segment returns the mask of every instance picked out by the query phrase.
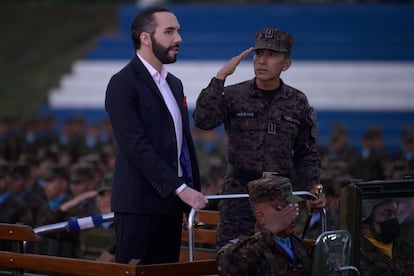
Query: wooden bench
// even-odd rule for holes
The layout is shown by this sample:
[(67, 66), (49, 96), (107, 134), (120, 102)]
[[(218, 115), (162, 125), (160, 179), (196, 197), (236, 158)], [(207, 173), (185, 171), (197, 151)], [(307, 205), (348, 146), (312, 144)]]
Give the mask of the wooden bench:
[(215, 259), (205, 260), (199, 260), (191, 262), (183, 262), (147, 265), (142, 265), (122, 264), (107, 262), (99, 262), (88, 260), (59, 257), (30, 254), (17, 253), (0, 251), (0, 266), (2, 269), (6, 268), (18, 270), (27, 270), (38, 273), (61, 273), (75, 275), (95, 276), (100, 275), (126, 275), (130, 276), (139, 275), (158, 276), (171, 275), (184, 275), (188, 276), (211, 275), (218, 274), (217, 265)]
[[(129, 264), (122, 264), (110, 262), (100, 262), (89, 260), (32, 254), (27, 254), (22, 251), (15, 252), (5, 251), (0, 251), (0, 267), (1, 273), (5, 274), (5, 269), (9, 269), (11, 275), (18, 273), (22, 275), (26, 271), (45, 274), (46, 275), (59, 273), (75, 275), (95, 276), (100, 275), (161, 275), (186, 275), (193, 276), (218, 274), (217, 265), (215, 259), (206, 260), (188, 261), (173, 263), (150, 265), (139, 265), (139, 262), (132, 262)], [(0, 239), (15, 241), (22, 244), (24, 241), (37, 242), (41, 241), (40, 237), (35, 233), (31, 227), (23, 225), (9, 224), (0, 223)]]
[(99, 262), (88, 260), (51, 256), (32, 254), (16, 253), (12, 252), (0, 251), (0, 267), (18, 270), (29, 271), (34, 271), (37, 273), (59, 273), (90, 276), (101, 275), (137, 275), (137, 267), (132, 265), (106, 262)]

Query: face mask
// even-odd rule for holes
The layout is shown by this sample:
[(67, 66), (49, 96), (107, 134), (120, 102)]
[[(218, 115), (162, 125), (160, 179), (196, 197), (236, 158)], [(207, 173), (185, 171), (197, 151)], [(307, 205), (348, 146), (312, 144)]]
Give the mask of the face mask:
[(379, 223), (378, 223), (381, 230), (381, 234), (376, 234), (376, 239), (382, 242), (387, 244), (392, 242), (396, 240), (399, 237), (400, 233), (400, 226), (399, 222), (397, 218), (387, 220), (383, 222)]

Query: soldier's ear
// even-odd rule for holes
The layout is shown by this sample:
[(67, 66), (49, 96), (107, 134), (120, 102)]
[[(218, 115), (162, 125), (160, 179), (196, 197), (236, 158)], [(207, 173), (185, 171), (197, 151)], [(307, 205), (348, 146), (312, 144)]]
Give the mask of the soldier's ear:
[(256, 222), (260, 225), (264, 225), (264, 213), (260, 210), (256, 210), (255, 212)]
[(284, 61), (282, 69), (282, 71), (284, 71), (288, 70), (292, 63), (291, 59), (288, 57), (284, 60)]

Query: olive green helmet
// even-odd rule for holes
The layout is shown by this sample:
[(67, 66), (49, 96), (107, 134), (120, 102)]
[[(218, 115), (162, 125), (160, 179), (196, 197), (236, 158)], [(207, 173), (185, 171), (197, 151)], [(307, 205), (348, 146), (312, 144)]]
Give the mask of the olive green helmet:
[(376, 206), (385, 202), (391, 201), (394, 199), (390, 198), (383, 198), (379, 199), (368, 199), (362, 200), (361, 220), (361, 222), (362, 222), (366, 220), (370, 217), (373, 210)]

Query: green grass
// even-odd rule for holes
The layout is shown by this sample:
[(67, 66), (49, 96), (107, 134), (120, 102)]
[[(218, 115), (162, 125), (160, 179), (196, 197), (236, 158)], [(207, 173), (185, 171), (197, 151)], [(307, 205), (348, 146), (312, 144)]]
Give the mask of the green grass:
[(11, 116), (23, 119), (32, 117), (40, 105), (47, 103), (47, 95), (51, 88), (58, 86), (59, 81), (63, 74), (70, 72), (72, 61), (83, 58), (88, 50), (93, 47), (97, 37), (105, 33), (114, 32), (116, 27), (117, 8), (116, 4), (110, 3), (99, 4), (95, 3), (51, 3), (47, 2), (42, 4), (30, 3), (21, 3), (17, 1), (9, 3), (0, 2), (0, 117)]

